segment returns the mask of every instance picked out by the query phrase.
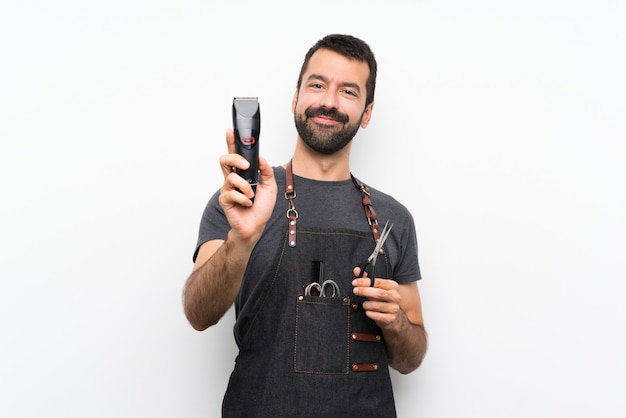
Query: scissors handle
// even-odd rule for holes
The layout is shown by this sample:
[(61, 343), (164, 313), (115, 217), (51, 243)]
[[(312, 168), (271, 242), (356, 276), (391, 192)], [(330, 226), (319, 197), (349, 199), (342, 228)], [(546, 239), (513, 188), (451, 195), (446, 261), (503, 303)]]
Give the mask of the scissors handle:
[[(340, 292), (338, 284), (334, 281), (329, 279), (325, 281), (321, 284), (322, 289), (322, 293), (321, 295), (325, 297), (338, 297), (340, 296)], [(332, 290), (332, 294), (329, 294), (328, 289)]]
[(317, 282), (313, 282), (311, 283), (305, 287), (305, 295), (308, 296), (318, 296), (322, 295), (323, 291), (323, 290), (322, 286), (318, 283)]
[[(360, 268), (360, 272), (358, 276), (354, 277), (357, 278), (363, 278), (367, 268), (370, 266), (371, 262), (367, 261), (363, 263), (361, 263), (358, 267)], [(375, 281), (375, 277), (371, 276), (370, 279), (371, 280), (370, 287), (374, 287)]]
[(369, 266), (370, 265), (370, 261), (366, 261), (357, 266), (361, 269), (360, 270), (359, 275), (354, 278), (360, 278), (364, 277), (366, 270)]

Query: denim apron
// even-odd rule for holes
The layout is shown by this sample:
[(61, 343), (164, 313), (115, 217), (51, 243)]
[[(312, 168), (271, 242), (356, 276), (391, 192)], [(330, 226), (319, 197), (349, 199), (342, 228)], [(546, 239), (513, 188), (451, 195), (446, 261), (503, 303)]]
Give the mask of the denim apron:
[[(352, 294), (352, 269), (368, 257), (375, 245), (373, 236), (362, 231), (298, 230), (296, 246), (285, 221), (284, 241), (274, 273), (263, 294), (258, 296), (263, 300), (240, 343), (240, 350), (223, 400), (222, 413), (223, 417), (396, 417), (395, 408), (385, 346), (381, 330), (365, 314), (361, 305), (364, 299)], [(310, 282), (332, 279), (338, 286), (338, 294), (307, 296), (305, 289)], [(376, 266), (376, 277), (390, 277), (391, 271), (387, 257), (383, 255)], [(323, 277), (320, 277), (320, 263), (323, 263)], [(242, 288), (252, 281), (242, 282)]]

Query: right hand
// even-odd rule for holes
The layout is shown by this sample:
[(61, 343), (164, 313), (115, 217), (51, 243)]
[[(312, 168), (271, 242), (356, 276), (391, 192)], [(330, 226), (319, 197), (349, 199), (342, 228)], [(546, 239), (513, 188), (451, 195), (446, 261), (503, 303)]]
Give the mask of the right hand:
[[(263, 157), (259, 158), (260, 181), (256, 188), (256, 195), (252, 190), (251, 185), (234, 171), (238, 168), (246, 170), (250, 164), (240, 155), (235, 153), (235, 139), (233, 130), (229, 129), (226, 134), (228, 153), (220, 157), (220, 162), (224, 178), (224, 183), (220, 191), (219, 202), (227, 217), (233, 231), (241, 240), (258, 240), (264, 228), (272, 213), (276, 201), (277, 187), (272, 168)], [(250, 200), (254, 196), (254, 203)]]

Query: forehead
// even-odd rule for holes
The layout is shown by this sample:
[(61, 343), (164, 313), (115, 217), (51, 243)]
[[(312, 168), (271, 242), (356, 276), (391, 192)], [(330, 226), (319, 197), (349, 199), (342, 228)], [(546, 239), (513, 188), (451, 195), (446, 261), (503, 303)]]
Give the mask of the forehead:
[(367, 62), (360, 62), (357, 60), (348, 58), (340, 54), (330, 50), (322, 48), (316, 51), (311, 57), (306, 70), (303, 76), (303, 80), (307, 80), (312, 74), (324, 76), (324, 78), (341, 83), (357, 83), (364, 91), (369, 74), (369, 67)]

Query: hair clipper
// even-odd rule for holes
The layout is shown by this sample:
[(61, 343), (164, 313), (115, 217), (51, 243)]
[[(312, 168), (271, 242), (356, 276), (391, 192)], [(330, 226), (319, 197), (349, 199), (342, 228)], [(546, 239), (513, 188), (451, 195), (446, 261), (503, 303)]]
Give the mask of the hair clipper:
[(257, 97), (235, 97), (233, 101), (232, 111), (233, 123), (235, 138), (236, 152), (245, 158), (251, 164), (247, 170), (236, 169), (236, 172), (250, 184), (255, 192), (258, 180), (259, 164), (258, 165), (259, 153), (260, 117), (260, 108)]

